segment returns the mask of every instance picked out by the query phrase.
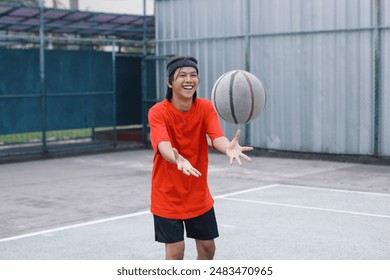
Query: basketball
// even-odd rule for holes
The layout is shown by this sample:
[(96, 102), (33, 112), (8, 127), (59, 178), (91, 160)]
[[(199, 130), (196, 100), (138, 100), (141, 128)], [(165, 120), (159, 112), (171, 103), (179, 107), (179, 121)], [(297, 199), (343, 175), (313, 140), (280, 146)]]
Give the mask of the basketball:
[(213, 87), (211, 96), (214, 107), (221, 118), (230, 123), (237, 124), (245, 124), (249, 123), (260, 115), (264, 110), (266, 102), (266, 92), (260, 80), (256, 76), (249, 72), (242, 70), (234, 70), (225, 73), (218, 78)]

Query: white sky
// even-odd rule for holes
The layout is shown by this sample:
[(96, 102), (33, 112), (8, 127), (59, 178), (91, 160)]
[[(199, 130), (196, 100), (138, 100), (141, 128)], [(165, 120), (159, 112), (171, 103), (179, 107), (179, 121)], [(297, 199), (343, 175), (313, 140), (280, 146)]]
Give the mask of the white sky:
[[(79, 10), (86, 10), (96, 12), (118, 13), (121, 14), (143, 14), (143, 6), (144, 0), (79, 0)], [(150, 15), (154, 13), (154, 0), (146, 0), (147, 14)], [(59, 8), (69, 8), (69, 0), (59, 0), (60, 6)], [(53, 6), (53, 0), (45, 0), (45, 4), (48, 8)]]

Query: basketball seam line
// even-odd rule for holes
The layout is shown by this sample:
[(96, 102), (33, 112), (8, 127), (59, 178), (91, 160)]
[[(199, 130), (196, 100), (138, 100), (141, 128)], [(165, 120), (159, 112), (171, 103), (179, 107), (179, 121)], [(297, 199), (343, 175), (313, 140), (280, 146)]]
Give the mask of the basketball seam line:
[(253, 86), (251, 82), (249, 77), (247, 76), (245, 72), (241, 72), (245, 78), (249, 86), (251, 97), (251, 108), (249, 116), (245, 123), (249, 122), (253, 115), (254, 111), (254, 93)]
[(226, 121), (227, 121), (222, 115), (218, 108), (217, 102), (216, 99), (216, 95), (217, 89), (219, 85), (222, 80), (227, 74), (226, 72), (225, 74), (220, 77), (215, 87), (213, 94), (214, 98), (214, 102), (215, 108), (218, 113), (219, 116)]
[(229, 88), (230, 104), (231, 111), (233, 119), (236, 125), (238, 122), (235, 113), (234, 107), (233, 92), (233, 86), (235, 77), (238, 73), (240, 71), (235, 71), (231, 76)]

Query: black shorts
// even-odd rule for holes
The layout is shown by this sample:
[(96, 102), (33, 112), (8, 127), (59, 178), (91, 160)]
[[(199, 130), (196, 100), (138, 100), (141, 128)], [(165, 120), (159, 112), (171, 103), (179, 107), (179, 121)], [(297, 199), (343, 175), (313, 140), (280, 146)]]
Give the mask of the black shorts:
[(187, 237), (199, 240), (211, 240), (216, 238), (219, 236), (217, 224), (215, 215), (213, 207), (210, 210), (200, 216), (185, 220), (181, 220), (165, 218), (158, 216), (154, 215), (155, 240), (162, 243), (174, 243), (179, 242), (184, 240), (184, 225), (186, 231)]

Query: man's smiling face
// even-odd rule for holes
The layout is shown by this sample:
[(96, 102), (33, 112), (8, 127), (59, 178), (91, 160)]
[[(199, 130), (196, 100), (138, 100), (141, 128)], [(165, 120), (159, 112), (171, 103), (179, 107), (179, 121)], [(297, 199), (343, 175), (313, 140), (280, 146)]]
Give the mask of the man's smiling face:
[(173, 79), (171, 86), (173, 91), (173, 95), (180, 99), (192, 99), (193, 96), (199, 84), (199, 78), (196, 69), (192, 67), (181, 67), (183, 68), (178, 68), (175, 73)]

